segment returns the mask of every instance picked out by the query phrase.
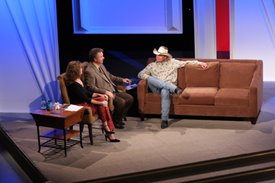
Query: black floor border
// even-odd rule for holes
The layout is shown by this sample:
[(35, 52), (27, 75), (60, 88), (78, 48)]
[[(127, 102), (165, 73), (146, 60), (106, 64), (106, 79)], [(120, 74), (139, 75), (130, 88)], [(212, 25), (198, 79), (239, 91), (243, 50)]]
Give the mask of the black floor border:
[(219, 176), (215, 177), (211, 177), (203, 179), (199, 179), (192, 181), (185, 182), (188, 183), (230, 183), (234, 182), (243, 183), (249, 183), (254, 182), (265, 181), (273, 179), (275, 179), (275, 166), (270, 166), (272, 167), (266, 167), (264, 168), (247, 171)]
[[(96, 182), (101, 183), (110, 182), (114, 183), (125, 182), (150, 182), (180, 178), (187, 176), (198, 175), (198, 174), (207, 173), (215, 171), (225, 170), (229, 169), (236, 168), (263, 163), (269, 162), (271, 161), (275, 161), (275, 150), (269, 150), (265, 151), (258, 152), (245, 154), (229, 157), (216, 159), (182, 165), (168, 167), (146, 171), (139, 172), (109, 177), (77, 182), (79, 183)], [(220, 182), (225, 182), (227, 178), (229, 180), (234, 178), (232, 177), (222, 176), (224, 177), (220, 177)], [(245, 174), (239, 173), (238, 177), (234, 177), (236, 179), (242, 180), (242, 176), (246, 178), (246, 171)], [(260, 174), (267, 174), (270, 172), (261, 170), (263, 171), (258, 171), (256, 175), (259, 177)], [(204, 181), (212, 181), (212, 179), (207, 179)]]
[(39, 182), (41, 183), (48, 182), (47, 178), (43, 175), (40, 171), (29, 159), (17, 146), (4, 130), (0, 123), (0, 134), (1, 144), (10, 154), (18, 164), (24, 171), (33, 182)]

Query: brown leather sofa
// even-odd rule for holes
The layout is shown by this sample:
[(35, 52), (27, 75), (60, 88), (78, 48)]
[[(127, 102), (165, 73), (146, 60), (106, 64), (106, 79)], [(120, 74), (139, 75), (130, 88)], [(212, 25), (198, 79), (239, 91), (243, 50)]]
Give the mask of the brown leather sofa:
[[(244, 59), (240, 60), (234, 59), (197, 59), (200, 61), (208, 63), (208, 68), (204, 70), (196, 65), (189, 64), (182, 68), (178, 69), (178, 86), (187, 91), (190, 95), (189, 99), (180, 98), (175, 94), (171, 95), (171, 100), (170, 115), (198, 116), (221, 117), (237, 117), (249, 119), (253, 125), (256, 123), (259, 113), (261, 109), (263, 93), (263, 65), (262, 60), (249, 60)], [(142, 120), (144, 120), (144, 116), (150, 114), (160, 114), (161, 108), (160, 101), (160, 94), (155, 94), (150, 92), (147, 85), (146, 80), (141, 80), (138, 84), (137, 92), (139, 112)], [(153, 58), (149, 58), (147, 64), (155, 60)], [(191, 59), (177, 58), (180, 60), (189, 60)]]

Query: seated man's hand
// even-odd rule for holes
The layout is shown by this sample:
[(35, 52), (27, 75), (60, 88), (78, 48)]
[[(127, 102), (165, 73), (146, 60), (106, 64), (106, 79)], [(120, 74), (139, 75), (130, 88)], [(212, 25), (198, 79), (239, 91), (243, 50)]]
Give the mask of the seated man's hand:
[(99, 94), (98, 92), (98, 96), (100, 96), (104, 98), (106, 100), (108, 100), (108, 95), (106, 94)]
[(108, 107), (108, 102), (106, 101), (102, 101), (102, 105), (105, 107)]
[(107, 92), (105, 93), (109, 98), (114, 99), (114, 97), (115, 97), (113, 93), (109, 91), (105, 91)]
[(109, 97), (107, 96), (109, 95), (104, 94), (103, 95), (103, 96), (106, 100), (107, 102)]
[(131, 84), (131, 80), (127, 78), (125, 78), (122, 80), (124, 83)]

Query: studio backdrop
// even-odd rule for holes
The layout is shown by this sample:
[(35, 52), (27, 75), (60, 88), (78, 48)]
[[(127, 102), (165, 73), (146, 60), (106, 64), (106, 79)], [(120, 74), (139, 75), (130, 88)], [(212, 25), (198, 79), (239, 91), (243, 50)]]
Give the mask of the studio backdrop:
[[(60, 73), (57, 27), (56, 0), (0, 0), (0, 20), (1, 24), (0, 37), (0, 112), (9, 113), (15, 113), (28, 112), (33, 109), (38, 108), (42, 99), (49, 99), (56, 101), (60, 99), (60, 95), (56, 78)], [(274, 0), (230, 0), (230, 58), (262, 59), (264, 63), (264, 81), (275, 81), (275, 73), (273, 67), (275, 59), (275, 11)], [(215, 10), (215, 0), (194, 0), (194, 26), (195, 56), (198, 58), (215, 58), (216, 53)]]
[(58, 84), (55, 77), (59, 74), (59, 62), (57, 36), (56, 7), (55, 0), (0, 0), (0, 20), (1, 24), (0, 35), (0, 85), (1, 89), (0, 94), (0, 112), (15, 112), (19, 113), (23, 112), (27, 112), (40, 106), (40, 102), (42, 98), (53, 100), (58, 100), (59, 96), (58, 89)]

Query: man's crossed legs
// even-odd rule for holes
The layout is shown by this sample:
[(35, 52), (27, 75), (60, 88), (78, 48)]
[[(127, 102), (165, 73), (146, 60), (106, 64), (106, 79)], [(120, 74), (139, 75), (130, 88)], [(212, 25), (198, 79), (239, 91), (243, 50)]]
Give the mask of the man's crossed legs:
[(177, 94), (181, 96), (179, 97), (185, 97), (181, 95), (185, 94), (184, 93), (182, 90), (175, 85), (171, 83), (163, 81), (154, 77), (150, 76), (149, 76), (147, 80), (149, 88), (150, 88), (153, 93), (157, 93), (161, 95), (161, 128), (166, 128), (168, 127), (168, 123), (170, 107), (170, 94), (176, 93)]

